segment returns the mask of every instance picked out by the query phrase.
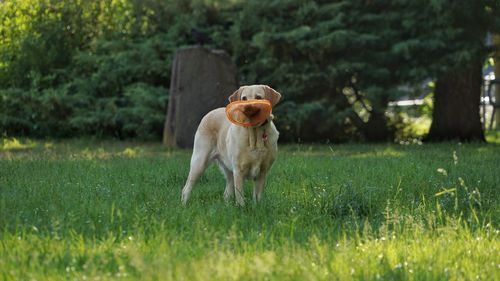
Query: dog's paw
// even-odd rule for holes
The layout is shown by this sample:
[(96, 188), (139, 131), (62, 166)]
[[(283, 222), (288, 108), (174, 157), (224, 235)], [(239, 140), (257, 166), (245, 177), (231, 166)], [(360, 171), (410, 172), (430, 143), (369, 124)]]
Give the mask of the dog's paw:
[(243, 198), (236, 197), (236, 202), (238, 206), (243, 207), (245, 206), (245, 199)]
[(187, 195), (183, 193), (181, 199), (182, 205), (185, 206), (187, 205), (187, 202), (189, 198), (189, 195)]
[(234, 193), (234, 189), (227, 189), (227, 187), (224, 193), (224, 198), (225, 202), (229, 202), (234, 199), (235, 195)]

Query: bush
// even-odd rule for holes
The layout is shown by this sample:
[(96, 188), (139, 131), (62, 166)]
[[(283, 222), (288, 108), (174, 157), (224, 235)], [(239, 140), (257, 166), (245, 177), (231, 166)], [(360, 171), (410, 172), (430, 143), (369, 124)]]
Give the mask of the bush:
[[(180, 30), (188, 29), (186, 22), (175, 23), (172, 15), (182, 8), (180, 4), (157, 5), (155, 1), (142, 4), (125, 1), (87, 1), (15, 0), (0, 4), (0, 19), (3, 23), (0, 27), (0, 133), (9, 135), (50, 136), (59, 137), (79, 135), (150, 138), (160, 138), (167, 100), (172, 55), (176, 47), (186, 39), (175, 34)], [(150, 12), (154, 8), (158, 8), (164, 18), (154, 18)], [(161, 31), (164, 24), (170, 25), (169, 34)]]
[(169, 44), (167, 40), (163, 40), (165, 36), (161, 34), (138, 42), (126, 40), (101, 41), (97, 43), (96, 50), (93, 54), (80, 53), (75, 58), (75, 67), (73, 76), (77, 78), (65, 85), (71, 97), (74, 112), (69, 121), (79, 134), (105, 136), (111, 136), (123, 138), (135, 137), (143, 139), (157, 138), (161, 135), (166, 109), (168, 92), (166, 84), (170, 76), (171, 57), (166, 57), (164, 53), (171, 53), (173, 48)]
[(109, 136), (124, 138), (133, 137), (143, 139), (160, 138), (166, 110), (168, 91), (165, 82), (169, 80), (170, 59), (163, 55), (170, 52), (170, 47), (159, 35), (140, 42), (125, 40), (97, 41), (95, 53), (79, 52), (74, 58), (70, 73), (65, 73), (67, 82), (55, 87), (43, 88), (41, 78), (34, 79), (32, 87), (27, 89), (13, 88), (0, 90), (1, 98), (1, 107), (0, 123), (3, 134), (12, 135), (50, 136), (61, 137), (76, 135), (86, 135)]
[(71, 128), (65, 121), (71, 113), (71, 109), (68, 105), (68, 98), (65, 92), (58, 89), (51, 88), (42, 90), (31, 89), (27, 90), (16, 88), (11, 88), (7, 89), (0, 89), (0, 127), (2, 128), (1, 135), (21, 135), (44, 136), (52, 135), (57, 137), (62, 136), (66, 136), (70, 134)]

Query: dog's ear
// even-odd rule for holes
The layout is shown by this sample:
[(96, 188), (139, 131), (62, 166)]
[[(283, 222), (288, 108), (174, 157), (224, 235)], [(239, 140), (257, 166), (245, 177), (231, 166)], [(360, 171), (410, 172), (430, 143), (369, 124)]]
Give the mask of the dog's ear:
[(236, 101), (241, 100), (241, 94), (243, 90), (243, 87), (245, 86), (241, 86), (240, 88), (231, 94), (231, 96), (229, 96), (229, 101), (230, 103)]
[(279, 102), (281, 98), (281, 94), (272, 88), (266, 85), (263, 85), (265, 94), (266, 95), (265, 99), (269, 100), (271, 103), (273, 107)]

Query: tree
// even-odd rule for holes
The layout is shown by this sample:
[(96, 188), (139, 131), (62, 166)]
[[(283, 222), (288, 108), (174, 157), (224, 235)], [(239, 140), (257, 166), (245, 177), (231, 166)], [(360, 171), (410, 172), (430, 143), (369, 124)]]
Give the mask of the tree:
[(321, 140), (339, 141), (348, 138), (359, 137), (371, 141), (385, 141), (391, 138), (385, 114), (388, 102), (400, 94), (397, 87), (404, 79), (397, 71), (401, 60), (401, 56), (391, 54), (392, 46), (401, 37), (396, 28), (401, 21), (400, 6), (397, 1), (393, 3), (378, 1), (324, 1), (306, 2), (305, 1), (248, 1), (242, 8), (239, 18), (231, 32), (230, 43), (238, 66), (242, 66), (241, 70), (247, 83), (263, 82), (271, 84), (285, 93), (285, 101), (275, 110), (286, 119), (278, 119), (277, 123), (285, 138), (314, 141)]
[[(285, 119), (278, 119), (277, 123), (285, 136), (294, 139), (311, 140), (352, 138), (359, 135), (366, 140), (380, 141), (390, 139), (391, 133), (386, 113), (389, 102), (404, 94), (398, 89), (401, 84), (417, 84), (426, 79), (434, 79), (447, 77), (461, 69), (472, 71), (474, 64), (480, 64), (485, 56), (483, 42), (486, 30), (493, 28), (493, 20), (498, 9), (498, 0), (464, 1), (437, 0), (431, 2), (406, 0), (390, 1), (320, 1), (308, 2), (292, 1), (247, 1), (243, 6), (229, 36), (231, 49), (247, 83), (264, 82), (272, 84), (285, 93), (285, 101), (276, 109)], [(445, 90), (453, 90), (451, 86), (443, 87), (443, 82), (439, 82), (439, 95), (444, 105), (456, 104), (452, 112), (462, 112), (467, 124), (459, 124), (448, 132), (457, 131), (460, 126), (470, 133), (475, 132), (477, 140), (482, 138), (477, 130), (465, 129), (466, 125), (480, 128), (478, 108), (461, 106), (478, 104), (479, 83), (472, 79), (466, 80), (476, 84), (466, 87), (474, 91), (474, 95), (460, 95), (465, 103), (448, 102), (441, 92)], [(439, 119), (446, 113), (437, 102), (434, 129), (441, 128)], [(462, 123), (460, 118), (445, 118)], [(461, 92), (457, 91), (449, 97), (457, 97)], [(459, 138), (467, 138), (463, 131)]]
[[(500, 34), (495, 34), (493, 38), (494, 53), (495, 71), (495, 79), (500, 80)], [(495, 125), (496, 130), (500, 130), (500, 112), (495, 113)], [(496, 84), (498, 85), (495, 88), (495, 95), (496, 101), (500, 101), (500, 84)]]
[(448, 44), (448, 51), (444, 58), (447, 62), (447, 68), (438, 72), (437, 77), (432, 125), (429, 134), (426, 139), (430, 141), (436, 141), (452, 139), (457, 139), (463, 141), (485, 141), (484, 134), (480, 120), (480, 114), (479, 110), (482, 82), (481, 67), (486, 58), (488, 51), (484, 45), (487, 31), (495, 28), (495, 21), (499, 11), (499, 1), (437, 1), (440, 5), (441, 16), (444, 20), (436, 24), (435, 29), (442, 31), (445, 36), (441, 39)]

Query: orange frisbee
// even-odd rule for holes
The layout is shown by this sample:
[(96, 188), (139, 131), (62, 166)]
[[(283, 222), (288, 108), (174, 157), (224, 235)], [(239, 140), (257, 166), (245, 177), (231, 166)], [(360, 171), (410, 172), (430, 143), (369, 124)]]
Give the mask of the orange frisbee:
[(272, 111), (272, 107), (270, 101), (266, 100), (247, 100), (243, 101), (236, 101), (229, 103), (226, 107), (226, 113), (227, 117), (230, 121), (236, 125), (245, 127), (249, 127), (258, 125), (264, 123), (265, 121), (270, 115)]

